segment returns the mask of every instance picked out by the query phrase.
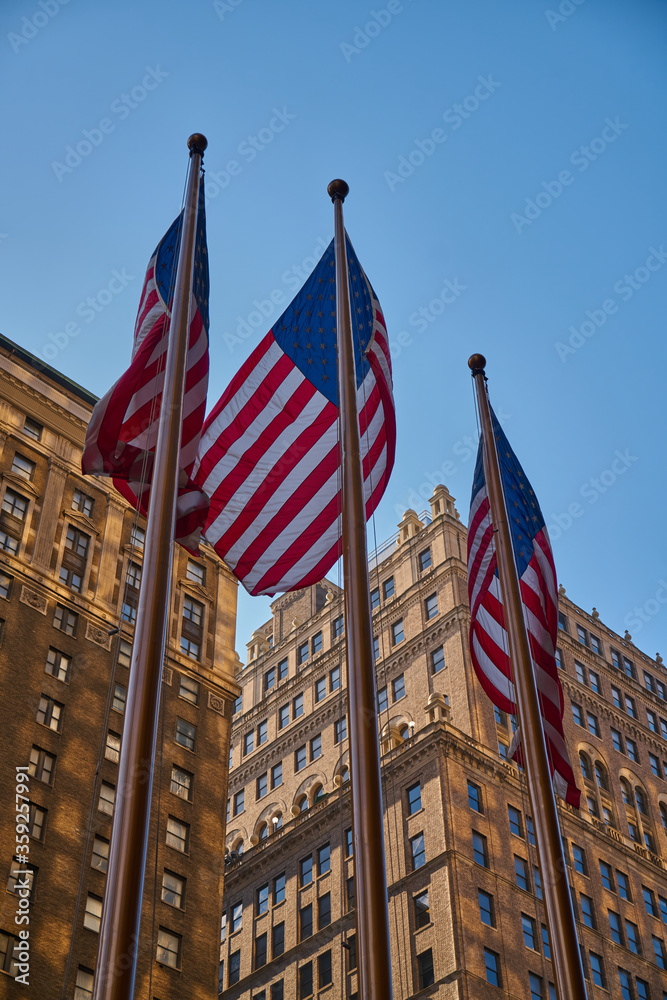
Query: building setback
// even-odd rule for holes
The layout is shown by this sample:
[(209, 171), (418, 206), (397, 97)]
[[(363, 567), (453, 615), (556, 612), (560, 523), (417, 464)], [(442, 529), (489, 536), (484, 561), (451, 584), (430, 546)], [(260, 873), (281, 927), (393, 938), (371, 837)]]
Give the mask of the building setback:
[[(428, 515), (407, 511), (395, 536), (371, 557), (371, 582), (382, 772), (394, 998), (427, 997), (474, 1000), (555, 997), (539, 869), (525, 779), (507, 757), (514, 723), (491, 705), (473, 674), (468, 649), (469, 615), (466, 578), (466, 531), (445, 486), (435, 488)], [(311, 997), (354, 998), (358, 996), (346, 713), (345, 644), (341, 590), (328, 581), (275, 599), (270, 620), (253, 633), (232, 722), (225, 891), (220, 952), (220, 988), (225, 1000), (304, 1000)], [(667, 673), (660, 657), (650, 660), (633, 643), (572, 603), (561, 587), (558, 658), (565, 699), (564, 730), (583, 799), (580, 813), (559, 802), (568, 871), (590, 997), (667, 1000)]]
[[(98, 943), (139, 581), (143, 571), (144, 525), (107, 480), (80, 474), (81, 449), (95, 397), (4, 338), (0, 338), (0, 690), (3, 704), (0, 731), (0, 961), (2, 997), (25, 997), (16, 944), (20, 930), (29, 930), (29, 993), (47, 1000), (90, 998)], [(237, 583), (209, 547), (199, 560), (175, 546), (168, 648), (165, 664), (137, 976), (136, 997), (216, 997), (220, 914), (223, 876), (224, 815), (231, 706), (238, 693), (234, 647)], [(18, 843), (13, 807), (18, 768), (27, 769), (29, 816)], [(30, 866), (29, 924), (15, 923), (23, 906), (15, 861), (27, 847)]]

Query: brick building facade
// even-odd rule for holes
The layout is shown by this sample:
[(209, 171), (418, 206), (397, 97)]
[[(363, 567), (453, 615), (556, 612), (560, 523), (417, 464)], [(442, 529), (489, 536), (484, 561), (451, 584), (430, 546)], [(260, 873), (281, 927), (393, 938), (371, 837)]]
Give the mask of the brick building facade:
[[(95, 397), (5, 339), (0, 339), (0, 686), (2, 705), (0, 740), (0, 994), (11, 998), (26, 995), (16, 948), (19, 930), (29, 930), (29, 995), (55, 1000), (64, 997), (89, 1000), (96, 958), (139, 583), (143, 567), (144, 525), (106, 479), (81, 476), (81, 448)], [(210, 548), (197, 560), (176, 545), (173, 568), (171, 621), (168, 635), (137, 978), (137, 997), (216, 997), (220, 913), (223, 875), (224, 815), (231, 706), (237, 694), (235, 652), (236, 582)], [(18, 767), (29, 788), (28, 833), (17, 832), (13, 807)], [(30, 862), (29, 897), (22, 900), (16, 858)], [(26, 905), (30, 924), (15, 923)]]
[[(428, 515), (407, 511), (397, 533), (370, 560), (394, 996), (480, 1000), (552, 997), (554, 981), (532, 822), (524, 777), (507, 758), (513, 721), (494, 709), (474, 678), (469, 656), (465, 529), (446, 488), (435, 489)], [(233, 720), (228, 803), (227, 864), (220, 955), (220, 988), (226, 1000), (294, 1000), (358, 996), (346, 715), (345, 645), (340, 589), (326, 581), (307, 590), (275, 599), (271, 619), (253, 634)], [(565, 700), (565, 734), (582, 792), (581, 813), (558, 804), (590, 998), (667, 999), (667, 673), (659, 657), (654, 660), (570, 601), (561, 587), (559, 657)]]

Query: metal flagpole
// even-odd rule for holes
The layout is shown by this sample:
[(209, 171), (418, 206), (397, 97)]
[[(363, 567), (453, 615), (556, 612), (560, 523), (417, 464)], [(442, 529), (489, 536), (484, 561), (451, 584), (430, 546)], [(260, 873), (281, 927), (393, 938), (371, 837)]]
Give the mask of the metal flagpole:
[(359, 993), (362, 1000), (390, 1000), (392, 994), (389, 926), (379, 748), (377, 721), (363, 480), (354, 350), (342, 205), (350, 187), (342, 180), (333, 180), (327, 189), (334, 205), (335, 231), (336, 306), (339, 400), (342, 460), (342, 521), (343, 565), (350, 730), (350, 756), (357, 926)]
[(543, 892), (558, 995), (561, 1000), (586, 1000), (586, 990), (555, 800), (529, 643), (524, 620), (520, 588), (513, 549), (485, 383), (485, 357), (475, 353), (468, 360), (475, 384), (484, 444), (484, 467), (492, 519), (506, 626), (508, 632), (529, 797), (534, 818), (538, 855), (543, 878)]
[(94, 1000), (130, 1000), (133, 996), (147, 848), (162, 669), (166, 638), (182, 423), (183, 393), (185, 376), (201, 160), (208, 141), (203, 135), (195, 134), (189, 137), (190, 169), (187, 186), (154, 467), (137, 620), (131, 665), (106, 887), (93, 996)]

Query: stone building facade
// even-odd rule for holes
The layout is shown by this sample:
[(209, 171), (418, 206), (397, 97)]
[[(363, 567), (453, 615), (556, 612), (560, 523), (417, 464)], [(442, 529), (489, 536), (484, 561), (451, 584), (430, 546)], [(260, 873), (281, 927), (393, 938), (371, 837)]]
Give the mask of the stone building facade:
[[(426, 515), (407, 510), (395, 536), (370, 559), (394, 996), (479, 1000), (552, 997), (554, 980), (530, 807), (524, 777), (508, 757), (513, 721), (494, 709), (474, 677), (468, 650), (466, 532), (446, 487), (438, 486)], [(278, 598), (272, 603), (272, 618), (253, 633), (233, 719), (228, 804), (227, 862), (220, 953), (220, 989), (225, 1000), (292, 1000), (358, 998), (346, 709), (345, 646), (340, 589), (327, 582)], [(565, 700), (565, 733), (582, 794), (581, 812), (558, 804), (590, 998), (667, 999), (667, 671), (659, 657), (651, 660), (632, 643), (571, 602), (561, 587), (559, 657)]]
[[(144, 525), (107, 480), (80, 474), (82, 444), (95, 397), (7, 340), (0, 337), (0, 781), (0, 995), (9, 997), (40, 996), (45, 1000), (90, 998), (97, 952), (139, 582), (143, 571)], [(223, 876), (224, 816), (231, 707), (238, 693), (234, 647), (237, 589), (233, 577), (208, 547), (198, 560), (176, 545), (173, 565), (172, 604), (162, 697), (152, 820), (138, 961), (137, 997), (216, 997), (220, 914)], [(29, 810), (18, 828), (13, 806), (18, 777)], [(29, 862), (28, 875), (19, 875), (16, 858)], [(21, 931), (28, 931), (28, 949), (19, 945)], [(29, 975), (24, 977), (23, 954), (29, 954)]]

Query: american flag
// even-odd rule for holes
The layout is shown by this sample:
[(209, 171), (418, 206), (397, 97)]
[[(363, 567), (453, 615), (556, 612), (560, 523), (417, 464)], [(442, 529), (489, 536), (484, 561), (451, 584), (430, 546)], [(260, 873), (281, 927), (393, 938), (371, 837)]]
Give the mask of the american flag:
[[(207, 419), (202, 436), (196, 482), (211, 497), (205, 536), (251, 594), (271, 594), (302, 588), (322, 579), (341, 553), (339, 412), (336, 334), (336, 288), (333, 240), (299, 293), (242, 366)], [(388, 338), (381, 309), (371, 286), (346, 238), (350, 294), (354, 334), (358, 408), (362, 449), (366, 514), (369, 518), (384, 493), (394, 461), (395, 422)]]
[[(562, 723), (564, 700), (555, 659), (558, 624), (558, 594), (555, 568), (547, 529), (535, 495), (495, 416), (491, 411), (501, 476), (532, 659), (554, 787), (558, 795), (578, 809), (580, 798), (565, 743)], [(483, 465), (483, 442), (480, 438), (473, 483), (468, 534), (468, 588), (471, 612), (470, 645), (474, 668), (482, 686), (494, 704), (504, 711), (516, 715), (517, 709), (497, 561), (493, 527)], [(521, 747), (513, 755), (522, 763)]]
[[(135, 327), (131, 366), (95, 406), (85, 439), (82, 467), (84, 473), (113, 477), (114, 486), (142, 514), (147, 515), (164, 379), (174, 286), (179, 254), (183, 213), (180, 214), (159, 243), (148, 264)], [(196, 555), (208, 505), (208, 498), (194, 484), (191, 478), (205, 414), (209, 364), (208, 353), (208, 307), (209, 285), (203, 181), (199, 196), (183, 415), (175, 539)]]

